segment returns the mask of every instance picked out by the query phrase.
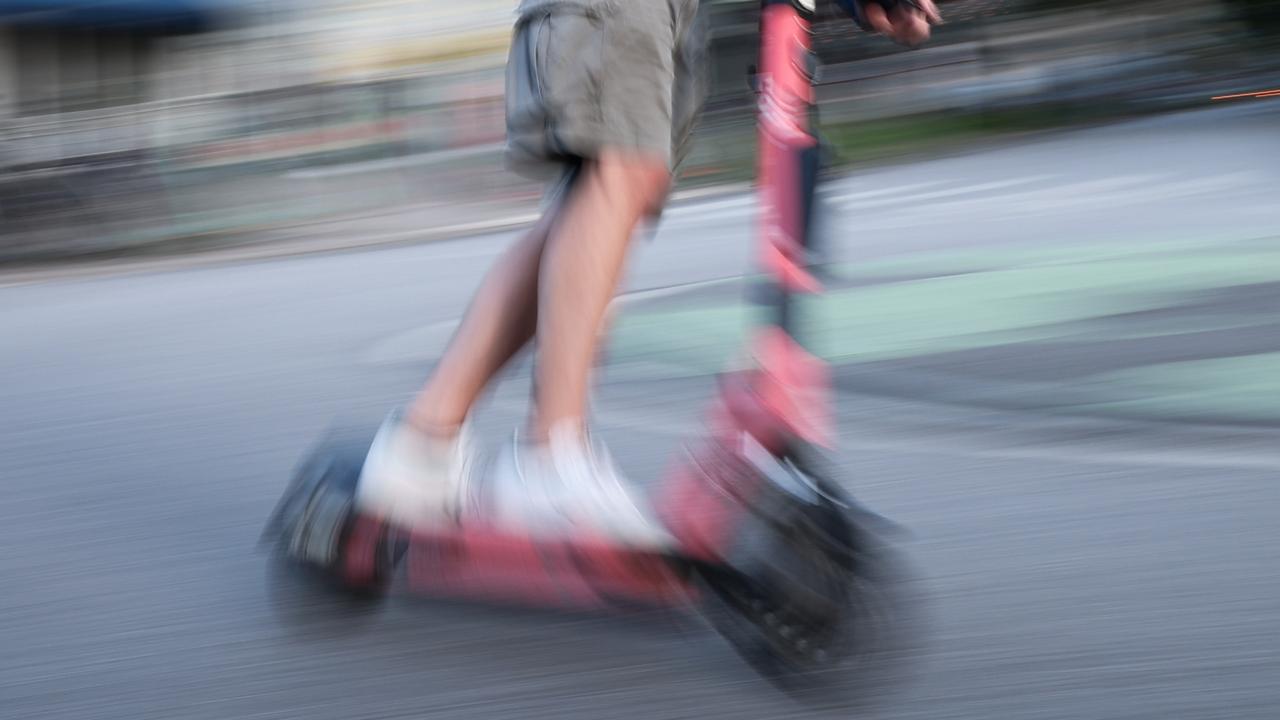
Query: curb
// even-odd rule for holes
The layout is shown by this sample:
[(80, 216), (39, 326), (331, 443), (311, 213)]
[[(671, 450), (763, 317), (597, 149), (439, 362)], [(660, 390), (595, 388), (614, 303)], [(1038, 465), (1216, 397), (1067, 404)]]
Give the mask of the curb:
[[(279, 259), (316, 254), (327, 254), (446, 241), (519, 230), (533, 224), (541, 215), (536, 212), (524, 212), (487, 220), (473, 221), (437, 227), (322, 240), (296, 236), (277, 239), (234, 241), (258, 234), (274, 232), (305, 232), (307, 227), (324, 224), (323, 220), (259, 226), (228, 233), (210, 233), (158, 241), (144, 246), (155, 251), (156, 256), (76, 257), (23, 264), (0, 269), (0, 288), (58, 280), (93, 278)], [(717, 198), (747, 192), (752, 186), (746, 182), (695, 188), (673, 193), (672, 205)], [(176, 247), (179, 243), (222, 236), (230, 239), (228, 244), (193, 250)]]

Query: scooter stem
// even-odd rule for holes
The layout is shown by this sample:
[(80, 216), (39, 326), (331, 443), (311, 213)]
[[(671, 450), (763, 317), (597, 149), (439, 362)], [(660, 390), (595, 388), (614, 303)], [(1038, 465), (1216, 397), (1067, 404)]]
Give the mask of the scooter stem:
[[(801, 293), (817, 293), (823, 289), (811, 269), (810, 257), (813, 246), (812, 221), (821, 147), (810, 126), (814, 103), (813, 81), (818, 61), (811, 49), (812, 1), (801, 0), (762, 0), (760, 68), (755, 80), (757, 89), (759, 229), (760, 262), (766, 277), (753, 298), (764, 310), (764, 321), (752, 341), (758, 372), (753, 374), (749, 399), (738, 394), (739, 410), (745, 410), (744, 399), (754, 405), (754, 421), (732, 409), (738, 423), (759, 429), (765, 416), (778, 429), (802, 441), (819, 445), (829, 444), (832, 435), (828, 399), (827, 366), (800, 344), (795, 314), (795, 297)], [(756, 435), (777, 435), (762, 429)]]

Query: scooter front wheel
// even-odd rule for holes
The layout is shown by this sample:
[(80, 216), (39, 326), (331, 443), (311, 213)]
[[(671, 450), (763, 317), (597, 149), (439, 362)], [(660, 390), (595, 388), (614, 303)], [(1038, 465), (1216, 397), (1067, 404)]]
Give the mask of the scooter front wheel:
[(740, 531), (734, 552), (721, 563), (702, 565), (697, 574), (703, 600), (703, 610), (710, 622), (754, 669), (781, 686), (797, 689), (824, 683), (831, 671), (849, 666), (853, 660), (886, 649), (894, 628), (897, 608), (887, 546), (859, 521), (860, 512), (840, 489), (833, 484), (806, 476), (803, 481), (818, 490), (816, 503), (778, 496), (767, 513), (755, 513)]

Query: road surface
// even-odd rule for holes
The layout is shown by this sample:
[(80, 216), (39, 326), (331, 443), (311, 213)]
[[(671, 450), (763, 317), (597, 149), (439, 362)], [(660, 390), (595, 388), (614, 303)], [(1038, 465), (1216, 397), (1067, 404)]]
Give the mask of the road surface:
[[(840, 280), (823, 316), (844, 339), (822, 347), (838, 366), (841, 472), (866, 503), (912, 529), (904, 544), (923, 606), (904, 684), (872, 689), (858, 716), (895, 719), (1274, 718), (1280, 709), (1280, 587), (1274, 538), (1280, 495), (1272, 377), (1276, 264), (1265, 239), (1280, 237), (1274, 118), (1258, 111), (1176, 117), (1074, 133), (1019, 146), (881, 170), (831, 184), (831, 234)], [(0, 647), (0, 716), (25, 719), (294, 718), (848, 718), (849, 706), (796, 703), (757, 680), (713, 634), (662, 617), (616, 621), (394, 600), (377, 616), (342, 623), (321, 612), (288, 614), (270, 589), (256, 538), (295, 461), (334, 416), (370, 419), (410, 394), (438, 352), (483, 270), (509, 237), (491, 236), (419, 246), (16, 284), (0, 289)], [(732, 197), (674, 208), (656, 242), (639, 250), (629, 276), (630, 297), (601, 381), (600, 421), (622, 464), (637, 477), (651, 477), (696, 422), (711, 370), (729, 358), (737, 277), (748, 269), (749, 198)], [(1224, 363), (1209, 393), (1177, 393), (1186, 332), (1212, 332), (1216, 349), (1193, 362)], [(488, 402), (479, 424), (494, 443), (517, 420), (527, 388), (522, 365)], [(1146, 337), (1168, 353), (1097, 365), (1101, 351), (1046, 352)], [(1026, 402), (1028, 382), (1054, 382), (1054, 401)], [(1035, 305), (1026, 317), (1000, 313)], [(1061, 372), (1032, 372), (1051, 360)], [(1122, 277), (1099, 287), (1111, 267)]]

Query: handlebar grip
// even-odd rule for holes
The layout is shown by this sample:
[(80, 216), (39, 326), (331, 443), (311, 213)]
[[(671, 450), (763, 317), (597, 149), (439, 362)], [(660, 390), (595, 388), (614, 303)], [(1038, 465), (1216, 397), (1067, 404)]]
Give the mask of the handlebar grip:
[(916, 0), (836, 0), (837, 4), (846, 11), (859, 27), (867, 31), (874, 31), (866, 19), (863, 9), (866, 4), (876, 4), (888, 11), (902, 5), (918, 10), (922, 10)]

